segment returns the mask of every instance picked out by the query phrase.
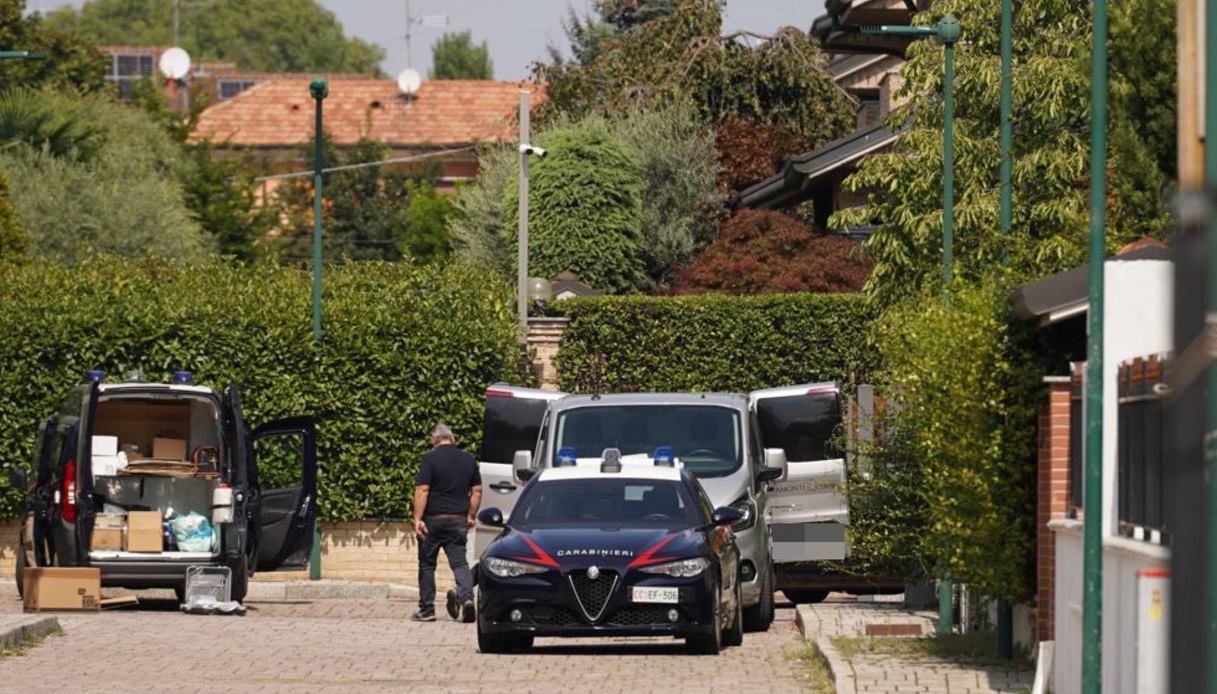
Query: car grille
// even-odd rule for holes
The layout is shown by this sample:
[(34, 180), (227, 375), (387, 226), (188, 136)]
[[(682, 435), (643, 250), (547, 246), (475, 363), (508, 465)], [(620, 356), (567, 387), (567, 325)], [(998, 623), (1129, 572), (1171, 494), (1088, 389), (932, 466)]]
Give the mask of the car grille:
[(609, 624), (617, 626), (635, 626), (668, 625), (672, 624), (667, 615), (669, 608), (665, 607), (651, 606), (647, 607), (627, 607), (619, 609), (607, 620)]
[(538, 625), (567, 626), (574, 625), (580, 623), (580, 620), (574, 611), (559, 607), (552, 608), (544, 607), (535, 607), (531, 612), (531, 618)]
[(595, 580), (588, 577), (586, 570), (577, 570), (569, 573), (568, 577), (580, 605), (586, 617), (591, 621), (595, 621), (601, 616), (617, 582), (617, 575), (610, 571), (602, 571)]

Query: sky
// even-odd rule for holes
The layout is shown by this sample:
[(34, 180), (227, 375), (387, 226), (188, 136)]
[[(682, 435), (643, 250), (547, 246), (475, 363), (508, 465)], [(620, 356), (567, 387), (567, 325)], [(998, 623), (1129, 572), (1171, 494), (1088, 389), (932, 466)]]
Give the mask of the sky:
[[(471, 30), (475, 42), (488, 41), (497, 79), (512, 80), (527, 77), (529, 63), (545, 56), (545, 46), (551, 42), (563, 48), (567, 46), (561, 25), (569, 6), (585, 14), (592, 0), (410, 0), (410, 11), (415, 17), (445, 15), (448, 21), (447, 30), (456, 31)], [(386, 49), (386, 57), (381, 69), (394, 76), (408, 65), (405, 46), (406, 0), (320, 0), (321, 4), (336, 14), (348, 33)], [(793, 25), (806, 30), (816, 16), (823, 12), (824, 0), (728, 0), (724, 20), (724, 31), (747, 29), (766, 34), (781, 26)], [(430, 46), (446, 29), (442, 27), (414, 26), (413, 65), (425, 76), (430, 66)], [(27, 10), (47, 10), (67, 4), (80, 5), (82, 0), (27, 0)]]

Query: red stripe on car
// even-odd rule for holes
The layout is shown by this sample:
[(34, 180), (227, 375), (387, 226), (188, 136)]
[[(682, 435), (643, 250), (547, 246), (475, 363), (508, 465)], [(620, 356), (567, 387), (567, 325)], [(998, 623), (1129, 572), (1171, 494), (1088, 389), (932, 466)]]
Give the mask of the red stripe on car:
[(529, 546), (536, 555), (531, 557), (523, 556), (519, 556), (513, 557), (513, 559), (551, 567), (557, 567), (560, 565), (549, 554), (526, 535), (521, 535), (522, 538)]
[(677, 536), (674, 534), (666, 537), (651, 547), (628, 564), (627, 568), (639, 567), (671, 560), (675, 557), (658, 557), (654, 556), (658, 551)]

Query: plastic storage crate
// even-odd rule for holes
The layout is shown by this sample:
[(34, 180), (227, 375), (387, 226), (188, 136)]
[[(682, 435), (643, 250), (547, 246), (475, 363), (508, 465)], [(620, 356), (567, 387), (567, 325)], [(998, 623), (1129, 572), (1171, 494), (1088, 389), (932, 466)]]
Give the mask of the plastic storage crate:
[(231, 571), (229, 567), (193, 566), (187, 568), (184, 595), (186, 599), (182, 609), (203, 608), (209, 608), (215, 605), (231, 602)]

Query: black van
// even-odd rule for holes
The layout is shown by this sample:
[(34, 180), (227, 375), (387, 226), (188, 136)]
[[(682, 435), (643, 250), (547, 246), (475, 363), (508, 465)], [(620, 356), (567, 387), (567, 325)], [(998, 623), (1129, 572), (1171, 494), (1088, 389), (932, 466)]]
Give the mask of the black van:
[[(306, 566), (311, 549), (317, 508), (316, 426), (310, 417), (297, 417), (268, 423), (251, 431), (242, 416), (238, 389), (230, 383), (221, 395), (208, 388), (193, 385), (189, 372), (176, 372), (172, 384), (147, 384), (136, 376), (123, 383), (104, 383), (101, 372), (89, 372), (86, 382), (71, 389), (43, 425), (33, 484), (20, 472), (15, 481), (29, 490), (28, 511), (23, 521), (17, 563), (17, 587), (21, 593), (24, 566), (91, 566), (101, 568), (102, 585), (135, 588), (173, 588), (181, 594), (189, 566), (229, 566), (232, 571), (232, 599), (243, 601), (253, 572)], [(213, 531), (209, 546), (189, 545), (193, 552), (176, 548), (171, 526), (160, 551), (130, 551), (124, 546), (93, 547), (95, 524), (115, 520), (122, 524), (126, 514), (137, 511), (159, 511), (162, 519), (196, 513), (206, 518)], [(159, 465), (151, 448), (171, 444), (177, 460)], [(259, 479), (259, 452), (263, 455), (263, 476), (280, 488), (264, 488)], [(120, 449), (95, 452), (94, 445)]]

